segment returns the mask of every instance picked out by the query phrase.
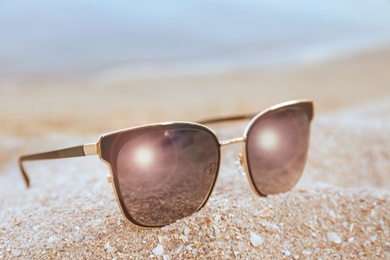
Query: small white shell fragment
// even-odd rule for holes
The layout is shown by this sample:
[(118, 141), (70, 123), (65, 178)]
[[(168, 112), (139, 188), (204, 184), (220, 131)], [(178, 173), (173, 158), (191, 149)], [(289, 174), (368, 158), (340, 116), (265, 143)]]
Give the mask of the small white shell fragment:
[(21, 255), (21, 250), (13, 250), (12, 253), (13, 256), (17, 257)]
[(49, 237), (48, 242), (50, 244), (54, 244), (59, 242), (59, 238), (57, 236), (53, 235)]
[(187, 236), (189, 235), (191, 229), (187, 227), (185, 227), (184, 230), (184, 235)]
[(251, 237), (250, 239), (253, 246), (256, 247), (260, 245), (264, 242), (264, 239), (260, 236), (256, 234), (251, 232)]
[(185, 242), (189, 241), (188, 240), (188, 237), (183, 235), (180, 235), (179, 238), (180, 239)]
[(333, 242), (336, 244), (341, 244), (341, 239), (336, 233), (332, 232), (328, 232), (327, 235), (327, 237), (328, 241)]
[(162, 256), (164, 253), (164, 249), (162, 245), (160, 244), (158, 244), (157, 247), (152, 250), (153, 254), (157, 256)]
[(116, 248), (111, 246), (110, 243), (111, 242), (107, 242), (105, 245), (106, 252), (109, 253), (114, 253), (116, 252)]
[(291, 252), (287, 249), (286, 248), (283, 252), (283, 254), (287, 257), (291, 256)]

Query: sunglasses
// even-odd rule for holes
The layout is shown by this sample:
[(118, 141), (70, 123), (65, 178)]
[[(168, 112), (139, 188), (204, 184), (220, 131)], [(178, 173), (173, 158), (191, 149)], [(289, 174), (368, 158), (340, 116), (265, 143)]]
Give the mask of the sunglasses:
[[(305, 166), (308, 152), (311, 121), (313, 117), (313, 102), (308, 100), (297, 100), (279, 104), (257, 114), (222, 118), (207, 120), (198, 123), (182, 122), (170, 122), (146, 125), (118, 131), (101, 135), (98, 142), (49, 152), (20, 156), (19, 165), (27, 186), (30, 186), (29, 178), (23, 166), (24, 161), (66, 158), (83, 156), (98, 155), (109, 167), (112, 174), (106, 177), (112, 185), (120, 208), (125, 218), (135, 225), (146, 228), (162, 227), (192, 214), (205, 206), (213, 190), (218, 176), (221, 158), (221, 147), (242, 142), (242, 153), (239, 158), (254, 192), (260, 196), (285, 192), (291, 189), (299, 181)], [(219, 141), (215, 133), (205, 125), (227, 121), (250, 120), (242, 137)]]

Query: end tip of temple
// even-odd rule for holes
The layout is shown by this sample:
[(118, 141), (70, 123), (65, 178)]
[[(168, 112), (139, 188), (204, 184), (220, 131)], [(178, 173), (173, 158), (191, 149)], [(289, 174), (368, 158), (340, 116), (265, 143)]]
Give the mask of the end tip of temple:
[(26, 188), (29, 188), (30, 186), (30, 180), (23, 166), (23, 158), (24, 160), (23, 156), (21, 157), (19, 157), (18, 161), (19, 167), (23, 177), (24, 181), (26, 185)]

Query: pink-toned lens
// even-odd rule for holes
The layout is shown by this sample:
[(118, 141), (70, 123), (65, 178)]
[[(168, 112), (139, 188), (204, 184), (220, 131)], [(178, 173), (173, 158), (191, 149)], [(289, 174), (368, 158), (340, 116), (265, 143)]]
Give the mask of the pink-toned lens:
[(166, 225), (196, 212), (205, 202), (210, 194), (215, 182), (219, 166), (220, 149), (218, 140), (210, 131), (203, 127), (186, 124), (175, 124), (161, 127), (147, 127), (124, 134), (118, 137), (119, 141), (115, 142), (114, 146), (119, 146), (116, 153), (117, 157), (112, 162), (114, 167), (117, 192), (123, 208), (129, 219), (139, 225), (150, 227)]
[(300, 108), (292, 107), (278, 109), (267, 113), (258, 118), (252, 125), (247, 134), (247, 138), (246, 151), (248, 163), (248, 167), (253, 184), (259, 193), (263, 195), (272, 194), (288, 191), (297, 183), (301, 176), (305, 166), (309, 142), (310, 120), (306, 112)]

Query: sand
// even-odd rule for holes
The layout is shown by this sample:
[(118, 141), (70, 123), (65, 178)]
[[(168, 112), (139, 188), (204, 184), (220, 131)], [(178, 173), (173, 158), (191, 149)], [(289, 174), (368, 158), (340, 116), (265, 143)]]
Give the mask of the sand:
[[(299, 67), (262, 70), (233, 71), (212, 75), (183, 75), (175, 77), (140, 79), (131, 79), (121, 82), (108, 82), (95, 86), (99, 75), (81, 81), (54, 83), (39, 79), (22, 83), (1, 82), (1, 110), (0, 201), (0, 259), (54, 258), (59, 259), (135, 259), (150, 258), (163, 259), (196, 258), (219, 259), (244, 258), (328, 259), (332, 258), (365, 259), (390, 259), (390, 139), (388, 134), (390, 130), (390, 50), (378, 50), (350, 57)], [(161, 229), (143, 230), (127, 223), (120, 213), (111, 187), (105, 180), (109, 168), (96, 157), (28, 163), (27, 168), (31, 175), (32, 187), (26, 190), (17, 168), (16, 159), (19, 154), (65, 147), (96, 141), (100, 133), (148, 122), (171, 120), (196, 120), (218, 115), (237, 114), (257, 111), (284, 100), (303, 97), (313, 98), (317, 109), (312, 128), (311, 146), (307, 166), (300, 182), (289, 192), (264, 198), (257, 197), (251, 190), (247, 180), (237, 169), (234, 163), (241, 146), (224, 149), (220, 177), (209, 202), (201, 211)], [(234, 128), (227, 125), (214, 126), (220, 136), (235, 137), (242, 134), (242, 127)]]

